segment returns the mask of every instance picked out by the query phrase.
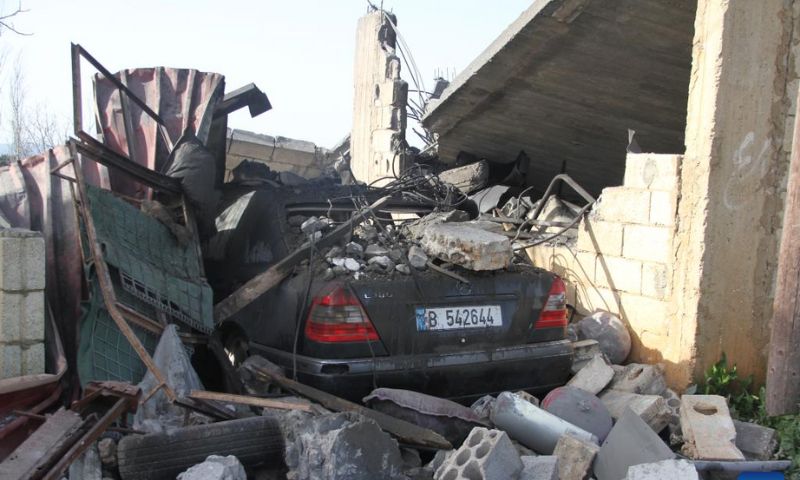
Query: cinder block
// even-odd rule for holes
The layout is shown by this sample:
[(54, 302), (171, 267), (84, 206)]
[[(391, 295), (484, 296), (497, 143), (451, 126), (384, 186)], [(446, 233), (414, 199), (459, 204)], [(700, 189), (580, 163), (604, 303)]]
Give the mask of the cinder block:
[(628, 407), (641, 418), (657, 433), (664, 429), (670, 422), (671, 412), (666, 400), (660, 396), (656, 395), (643, 395), (609, 389), (598, 396), (606, 407), (611, 415), (615, 420), (619, 419)]
[(650, 212), (651, 194), (650, 190), (627, 188), (629, 187), (608, 187), (603, 190), (594, 213), (602, 220), (614, 222), (641, 224), (648, 224), (650, 219)]
[(655, 190), (676, 191), (679, 179), (682, 156), (678, 155), (645, 153), (647, 154), (628, 154), (626, 158), (626, 166), (624, 178), (625, 187)]
[(633, 363), (625, 366), (623, 370), (617, 373), (608, 388), (619, 391), (647, 395), (656, 395), (660, 396), (667, 388), (662, 365), (650, 365)]
[(624, 319), (635, 333), (640, 334), (643, 332), (651, 332), (657, 335), (667, 335), (669, 326), (668, 304), (663, 301), (647, 297), (623, 292), (619, 294), (621, 309), (624, 313)]
[(725, 398), (717, 395), (683, 395), (681, 399), (680, 415), (681, 419), (681, 428), (684, 440), (682, 453), (691, 459), (712, 460), (727, 460), (736, 461), (745, 459), (744, 454), (735, 446), (736, 431)]
[(581, 439), (567, 433), (560, 437), (554, 451), (554, 455), (558, 460), (559, 480), (583, 480), (588, 477), (595, 457), (600, 448), (595, 444)]
[(523, 467), (519, 454), (506, 433), (502, 431), (476, 427), (471, 432), (459, 449), (451, 456), (447, 458), (435, 473), (434, 479), (439, 480), (484, 479), (517, 478)]
[(7, 234), (8, 230), (0, 230), (0, 289), (7, 291), (20, 291), (24, 289), (23, 273), (24, 263), (22, 263), (24, 247), (23, 238)]
[(21, 352), (21, 375), (32, 375), (45, 373), (45, 354), (44, 343), (37, 343), (23, 348)]
[(614, 377), (614, 371), (606, 362), (602, 355), (597, 355), (592, 359), (566, 384), (596, 395), (603, 390)]
[(605, 255), (601, 255), (597, 258), (595, 274), (595, 282), (598, 286), (605, 287), (617, 291), (623, 291), (638, 294), (641, 292), (642, 284), (642, 262), (635, 260)]
[(28, 342), (32, 341), (37, 342), (44, 341), (44, 325), (45, 321), (44, 304), (44, 290), (38, 290), (36, 291), (31, 291), (23, 295), (24, 303), (24, 315), (19, 319), (20, 327), (21, 340)]
[(571, 369), (572, 374), (576, 374), (596, 356), (602, 354), (597, 340), (593, 339), (586, 339), (573, 342), (573, 361)]
[(675, 192), (661, 191), (652, 191), (651, 196), (649, 224), (658, 225), (670, 226), (674, 225), (677, 213), (677, 196)]
[(669, 479), (692, 480), (697, 480), (699, 476), (697, 471), (693, 464), (685, 460), (665, 460), (663, 461), (629, 466), (625, 480), (658, 480)]
[(45, 286), (46, 254), (44, 238), (40, 235), (25, 237), (22, 261), (24, 290), (44, 290)]
[(523, 463), (523, 470), (519, 476), (519, 480), (559, 480), (558, 458), (553, 455), (532, 456), (532, 455), (520, 457)]
[(579, 229), (577, 247), (580, 250), (618, 256), (622, 254), (623, 238), (623, 225), (619, 223), (609, 222), (602, 221), (598, 219), (589, 217), (583, 220), (579, 225)]
[(0, 379), (16, 377), (21, 376), (21, 349), (19, 345), (0, 345)]
[(733, 420), (734, 425), (736, 432), (736, 445), (742, 452), (748, 460), (769, 460), (777, 448), (778, 444), (778, 439), (777, 432), (773, 429), (752, 423)]
[(620, 294), (603, 287), (597, 287), (590, 285), (585, 285), (577, 287), (577, 301), (578, 307), (581, 313), (590, 314), (598, 310), (604, 310), (619, 316), (621, 309)]
[(12, 343), (21, 341), (21, 326), (23, 322), (25, 306), (25, 294), (17, 292), (0, 291), (0, 343)]
[(661, 300), (666, 298), (671, 292), (670, 284), (671, 280), (670, 276), (671, 271), (667, 265), (659, 263), (643, 263), (641, 287), (641, 295)]
[(670, 263), (672, 255), (672, 230), (668, 227), (633, 225), (625, 225), (624, 230), (622, 256), (627, 258), (664, 263)]

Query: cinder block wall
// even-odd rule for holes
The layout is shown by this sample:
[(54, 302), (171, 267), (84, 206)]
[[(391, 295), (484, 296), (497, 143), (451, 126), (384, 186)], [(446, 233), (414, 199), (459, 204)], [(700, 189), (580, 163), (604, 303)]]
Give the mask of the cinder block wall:
[(17, 229), (0, 229), (0, 379), (23, 375), (40, 374), (45, 372), (44, 328), (45, 248), (44, 240), (40, 233)]
[(685, 359), (693, 345), (682, 345), (681, 335), (674, 335), (670, 297), (672, 293), (672, 264), (681, 161), (680, 155), (628, 154), (623, 185), (604, 189), (593, 211), (580, 225), (576, 247), (554, 246), (540, 246), (529, 249), (529, 254), (536, 265), (552, 270), (562, 276), (568, 285), (570, 301), (582, 315), (602, 309), (617, 314), (629, 325), (633, 341), (631, 361), (664, 362), (676, 387), (689, 376)]

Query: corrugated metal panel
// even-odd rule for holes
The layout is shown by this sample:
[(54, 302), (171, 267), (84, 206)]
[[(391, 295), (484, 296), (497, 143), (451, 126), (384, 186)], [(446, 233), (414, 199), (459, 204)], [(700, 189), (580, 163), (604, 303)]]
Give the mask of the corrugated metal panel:
[[(97, 123), (104, 143), (119, 153), (127, 156), (136, 162), (156, 171), (162, 171), (172, 146), (176, 143), (186, 129), (191, 128), (203, 143), (207, 145), (215, 106), (224, 96), (224, 76), (216, 73), (208, 73), (190, 69), (179, 69), (162, 67), (123, 70), (114, 74), (164, 121), (164, 131), (167, 141), (161, 137), (157, 123), (132, 102), (126, 101), (111, 81), (98, 74), (94, 79)], [(118, 172), (111, 172), (111, 187), (116, 192), (140, 199), (145, 196), (145, 188)], [(131, 125), (133, 138), (129, 139), (126, 132), (125, 113)]]

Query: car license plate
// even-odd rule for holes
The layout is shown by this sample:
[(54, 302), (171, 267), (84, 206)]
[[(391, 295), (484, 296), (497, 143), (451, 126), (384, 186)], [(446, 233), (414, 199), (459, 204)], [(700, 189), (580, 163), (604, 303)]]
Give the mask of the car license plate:
[(416, 321), (418, 331), (431, 331), (497, 327), (502, 326), (501, 306), (497, 305), (488, 306), (468, 306), (429, 308), (421, 307), (416, 307)]

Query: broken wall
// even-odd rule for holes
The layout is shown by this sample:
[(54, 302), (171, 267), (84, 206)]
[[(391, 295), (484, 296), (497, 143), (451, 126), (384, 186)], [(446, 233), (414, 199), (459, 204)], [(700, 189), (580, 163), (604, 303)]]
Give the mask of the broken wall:
[[(705, 370), (725, 353), (743, 377), (752, 374), (758, 384), (765, 378), (780, 237), (800, 73), (797, 60), (800, 50), (800, 0), (737, 2), (721, 0), (700, 0), (697, 11), (686, 132), (686, 152), (683, 157), (628, 155), (624, 185), (605, 189), (594, 214), (582, 223), (577, 248), (537, 247), (530, 252), (537, 264), (564, 274), (574, 289), (571, 300), (584, 312), (599, 308), (620, 314), (630, 327), (635, 341), (631, 360), (664, 361), (671, 386), (681, 388), (703, 377)], [(667, 168), (672, 179), (661, 194), (662, 167)], [(667, 222), (669, 209), (677, 215), (671, 228)], [(650, 178), (653, 182), (643, 185), (639, 180)], [(653, 202), (667, 194), (668, 200)]]
[(317, 146), (312, 142), (281, 137), (276, 137), (239, 130), (230, 130), (227, 139), (225, 166), (225, 180), (229, 181), (232, 177), (232, 170), (245, 160), (254, 160), (266, 164), (272, 171), (281, 172), (290, 172), (306, 178), (315, 178), (320, 176), (326, 168), (332, 166), (334, 159), (328, 150)]
[(370, 183), (385, 177), (394, 177), (404, 170), (406, 160), (402, 154), (406, 125), (406, 108), (408, 84), (400, 78), (400, 60), (395, 54), (395, 32), (390, 22), (396, 23), (395, 19), (379, 9), (360, 18), (357, 29), (354, 75), (354, 96), (353, 123), (351, 135), (351, 170), (357, 180)]
[(632, 339), (632, 349), (629, 360), (649, 363), (664, 362), (671, 385), (680, 385), (690, 377), (693, 348), (691, 324), (679, 325), (671, 313), (673, 248), (675, 244), (676, 218), (682, 156), (676, 155), (628, 154), (623, 185), (605, 188), (591, 214), (580, 223), (576, 246), (554, 245), (540, 245), (527, 250), (535, 265), (554, 271), (564, 279), (568, 287), (568, 302), (576, 307), (582, 316), (602, 309), (617, 314), (628, 325)]

